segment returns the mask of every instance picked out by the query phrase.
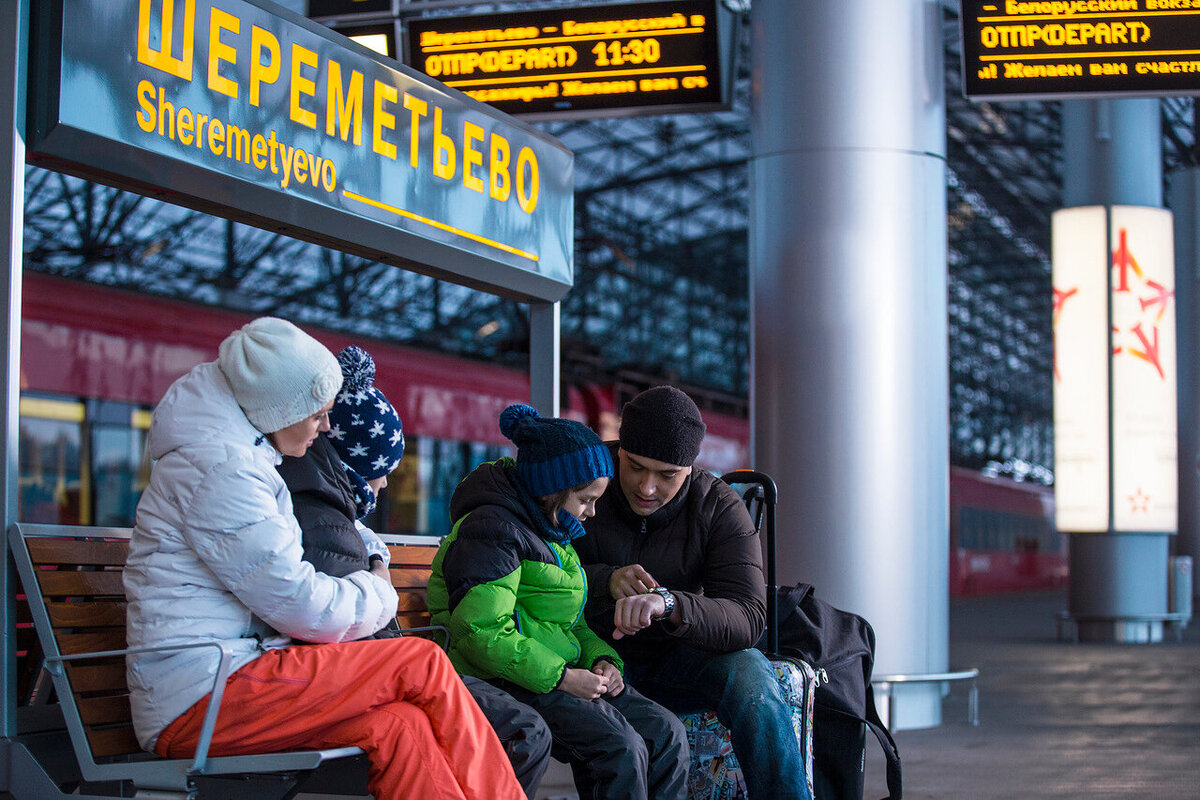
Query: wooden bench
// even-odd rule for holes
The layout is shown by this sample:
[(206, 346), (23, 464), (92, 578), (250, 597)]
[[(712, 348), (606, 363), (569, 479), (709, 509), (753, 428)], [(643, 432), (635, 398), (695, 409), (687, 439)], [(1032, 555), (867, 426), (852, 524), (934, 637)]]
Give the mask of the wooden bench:
[[(362, 756), (359, 747), (239, 756), (209, 757), (208, 748), (232, 654), (215, 643), (186, 645), (221, 650), (221, 662), (195, 759), (162, 759), (141, 750), (134, 735), (125, 674), (125, 598), (121, 575), (129, 548), (130, 530), (50, 525), (15, 524), (9, 531), (9, 545), (26, 594), (27, 611), (18, 612), (18, 619), (31, 618), (46, 673), (50, 674), (82, 778), (86, 784), (119, 784), (120, 797), (131, 787), (142, 796), (157, 798), (196, 798), (199, 777), (240, 776), (238, 781), (222, 781), (222, 796), (243, 796), (263, 800), (272, 797), (290, 797), (296, 786), (328, 761)], [(428, 537), (386, 536), (392, 559), (392, 580), (401, 598), (397, 618), (401, 627), (431, 631), (424, 595), (436, 546)], [(94, 796), (69, 793), (48, 777), (30, 794), (39, 798)], [(37, 669), (28, 670), (30, 687), (38, 687)], [(249, 781), (253, 775), (268, 775), (264, 783)], [(37, 649), (30, 644), (30, 660), (37, 658)], [(360, 781), (365, 794), (365, 773), (360, 767)], [(49, 687), (39, 689), (44, 700)]]

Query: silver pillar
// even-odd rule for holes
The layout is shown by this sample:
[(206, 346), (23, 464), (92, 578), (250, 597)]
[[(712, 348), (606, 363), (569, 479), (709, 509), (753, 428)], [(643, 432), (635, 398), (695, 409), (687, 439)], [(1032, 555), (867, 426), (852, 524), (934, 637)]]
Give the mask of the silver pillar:
[[(1162, 133), (1159, 100), (1152, 99), (1076, 100), (1063, 102), (1064, 176), (1064, 206), (1069, 207), (1093, 205), (1134, 205), (1162, 207)], [(1109, 531), (1102, 534), (1061, 532), (1070, 536), (1068, 612), (1075, 621), (1078, 638), (1083, 641), (1112, 642), (1142, 642), (1162, 640), (1162, 623), (1127, 621), (1132, 618), (1144, 619), (1167, 613), (1168, 535)]]
[(0, 479), (3, 489), (0, 507), (2, 511), (6, 558), (4, 568), (0, 572), (0, 633), (3, 637), (3, 656), (0, 662), (0, 736), (10, 738), (16, 734), (15, 663), (15, 609), (16, 579), (7, 555), (7, 529), (16, 520), (18, 476), (20, 341), (25, 142), (24, 138), (28, 3), (23, 0), (0, 0), (0, 152), (5, 161), (0, 182), (0, 223), (5, 229), (5, 246), (3, 319), (0, 323), (0, 347), (5, 355), (3, 374), (3, 411), (0, 415), (0, 441), (4, 444), (0, 458)]
[[(1176, 271), (1179, 460), (1179, 524), (1176, 546), (1177, 554), (1191, 556), (1194, 571), (1200, 560), (1200, 390), (1200, 368), (1196, 356), (1200, 351), (1200, 169), (1194, 168), (1173, 174), (1168, 204), (1174, 215)], [(1200, 583), (1193, 574), (1192, 586), (1195, 593)]]
[[(773, 475), (779, 487), (779, 581), (808, 580), (827, 601), (867, 617), (877, 633), (876, 673), (940, 673), (948, 667), (948, 375), (947, 371), (945, 107), (940, 4), (934, 0), (844, 0), (755, 0), (752, 9), (754, 68), (752, 111), (751, 289), (753, 301), (752, 423), (755, 466)], [(893, 727), (924, 727), (940, 724), (940, 697), (937, 685), (912, 684), (899, 699)]]
[(529, 357), (530, 375), (530, 403), (544, 416), (558, 416), (560, 408), (560, 380), (561, 344), (560, 303), (531, 303), (530, 308), (530, 353)]

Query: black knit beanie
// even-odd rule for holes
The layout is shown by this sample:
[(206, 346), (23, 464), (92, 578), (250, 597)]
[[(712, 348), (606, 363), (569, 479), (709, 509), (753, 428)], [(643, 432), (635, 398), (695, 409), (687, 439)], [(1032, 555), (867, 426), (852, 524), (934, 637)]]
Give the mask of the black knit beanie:
[(619, 434), (620, 445), (627, 453), (679, 466), (691, 466), (699, 454), (706, 429), (697, 406), (684, 392), (669, 386), (659, 386), (644, 391), (625, 404), (622, 410)]
[(596, 434), (584, 425), (573, 420), (560, 418), (542, 418), (535, 408), (525, 405), (516, 404), (508, 407), (500, 414), (500, 431), (517, 446), (516, 472), (527, 490), (534, 497), (541, 497), (589, 483), (600, 477), (612, 477), (614, 471), (610, 453)]

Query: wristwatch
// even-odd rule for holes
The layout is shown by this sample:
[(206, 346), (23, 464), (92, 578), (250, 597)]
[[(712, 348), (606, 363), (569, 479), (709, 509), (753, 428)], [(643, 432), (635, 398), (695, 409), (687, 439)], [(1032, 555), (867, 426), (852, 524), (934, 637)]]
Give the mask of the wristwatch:
[(655, 618), (655, 620), (662, 620), (670, 617), (676, 607), (676, 599), (672, 593), (664, 587), (659, 586), (651, 589), (650, 592), (655, 593), (662, 597), (665, 605), (665, 609), (663, 613)]

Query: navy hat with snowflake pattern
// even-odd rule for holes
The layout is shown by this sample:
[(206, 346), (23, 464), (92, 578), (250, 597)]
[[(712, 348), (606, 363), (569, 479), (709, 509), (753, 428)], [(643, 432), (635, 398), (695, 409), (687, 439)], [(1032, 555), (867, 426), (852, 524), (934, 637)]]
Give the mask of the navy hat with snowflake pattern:
[(373, 359), (367, 352), (356, 346), (348, 346), (337, 355), (344, 379), (342, 390), (336, 397), (329, 413), (330, 429), (326, 435), (337, 451), (342, 461), (366, 480), (372, 480), (389, 474), (399, 465), (404, 449), (402, 423), (396, 411), (380, 390), (374, 386), (375, 366)]

